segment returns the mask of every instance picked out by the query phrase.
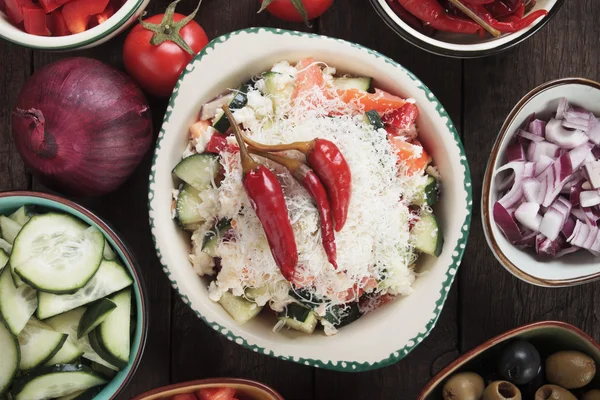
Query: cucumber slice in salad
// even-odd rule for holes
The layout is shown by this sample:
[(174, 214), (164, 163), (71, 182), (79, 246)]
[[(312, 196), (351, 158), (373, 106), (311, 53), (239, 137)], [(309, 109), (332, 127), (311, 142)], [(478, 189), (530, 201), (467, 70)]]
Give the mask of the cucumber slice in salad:
[(0, 238), (0, 249), (4, 251), (8, 254), (9, 254), (12, 252), (13, 246), (5, 240), (2, 238)]
[(69, 395), (63, 396), (56, 399), (58, 400), (92, 400), (105, 388), (102, 386), (95, 386), (95, 387), (85, 390), (75, 392)]
[(385, 129), (385, 127), (381, 118), (379, 114), (376, 110), (370, 110), (365, 113), (365, 120), (370, 124), (377, 130), (381, 129)]
[(85, 307), (81, 307), (51, 318), (45, 321), (49, 325), (56, 331), (67, 334), (69, 336), (66, 342), (70, 342), (83, 351), (82, 358), (93, 361), (113, 370), (118, 370), (118, 368), (103, 359), (92, 347), (88, 336), (84, 336), (80, 339), (77, 339), (77, 330), (81, 319), (86, 309)]
[(189, 226), (200, 223), (204, 221), (204, 215), (202, 211), (202, 200), (199, 196), (199, 191), (195, 189), (190, 185), (186, 183), (179, 192), (176, 205), (176, 216), (179, 223), (183, 226)]
[(131, 289), (126, 289), (112, 296), (111, 300), (116, 304), (116, 308), (89, 336), (91, 346), (102, 358), (112, 364), (121, 368), (125, 367), (129, 361), (130, 349), (130, 332), (131, 310)]
[(67, 339), (63, 345), (60, 349), (51, 359), (47, 361), (44, 365), (66, 364), (75, 363), (84, 353), (70, 338), (67, 333)]
[[(242, 108), (246, 105), (248, 100), (247, 93), (250, 87), (249, 85), (242, 85), (237, 92), (234, 93), (233, 99), (229, 102), (228, 106), (232, 112), (238, 109)], [(230, 127), (230, 123), (225, 114), (221, 112), (222, 113), (218, 113), (213, 123), (213, 127), (218, 131), (222, 133), (226, 133)]]
[(0, 276), (0, 318), (2, 318), (13, 335), (18, 336), (27, 323), (30, 318), (36, 310), (38, 303), (35, 290), (27, 285), (20, 286), (19, 288), (15, 287), (13, 280), (10, 273), (10, 268), (4, 268)]
[(9, 259), (9, 257), (4, 250), (0, 249), (0, 273), (8, 263)]
[(21, 358), (19, 368), (22, 371), (30, 370), (50, 360), (62, 347), (67, 339), (67, 335), (55, 331), (50, 327), (44, 324), (32, 317), (18, 336)]
[(180, 179), (191, 186), (198, 191), (202, 191), (211, 187), (213, 183), (221, 171), (221, 166), (217, 155), (205, 153), (203, 154), (195, 154), (184, 159), (176, 165), (172, 172)]
[(240, 325), (245, 323), (252, 319), (259, 314), (263, 307), (260, 307), (255, 303), (245, 300), (244, 298), (235, 296), (229, 292), (225, 292), (220, 298), (219, 303), (234, 319)]
[(292, 303), (287, 306), (285, 311), (279, 314), (278, 319), (284, 322), (286, 327), (309, 334), (313, 333), (318, 323), (318, 320), (314, 312), (313, 312), (307, 308), (295, 303)]
[(413, 244), (417, 250), (423, 253), (438, 257), (442, 251), (444, 241), (442, 232), (434, 215), (430, 213), (422, 212), (419, 219), (414, 226), (411, 231), (412, 240)]
[(102, 298), (88, 307), (80, 319), (77, 332), (77, 338), (79, 339), (88, 334), (99, 325), (114, 311), (117, 306), (112, 300), (106, 298)]
[(422, 206), (426, 204), (427, 205), (432, 206), (437, 203), (438, 197), (438, 183), (436, 179), (431, 175), (427, 175), (425, 183), (420, 188), (416, 189), (419, 194), (414, 200), (414, 205)]
[(217, 255), (215, 251), (219, 238), (223, 237), (224, 234), (232, 228), (231, 221), (230, 219), (221, 219), (212, 229), (207, 232), (204, 238), (203, 242), (202, 251), (206, 253), (212, 257), (216, 257)]
[(0, 218), (0, 229), (3, 237), (8, 243), (12, 245), (14, 241), (22, 227), (23, 226), (9, 218), (5, 216), (1, 215)]
[(11, 265), (22, 279), (38, 290), (51, 293), (73, 293), (84, 286), (94, 275), (98, 269), (101, 261), (104, 247), (104, 236), (97, 228), (89, 226), (78, 219), (68, 215), (53, 213), (33, 217), (22, 229), (15, 241), (10, 260)]
[(73, 294), (64, 294), (60, 295), (42, 292), (38, 293), (39, 306), (36, 314), (39, 319), (45, 319), (65, 312), (107, 296), (133, 284), (133, 280), (123, 266), (114, 261), (103, 260), (100, 265), (97, 272), (92, 278), (84, 287)]
[(106, 239), (105, 240), (105, 241), (103, 253), (103, 258), (110, 261), (115, 260), (117, 259), (116, 255), (114, 251)]
[(285, 84), (281, 73), (275, 72), (266, 72), (263, 76), (265, 83), (265, 94), (269, 96), (271, 99), (275, 108), (275, 111), (279, 113), (290, 103), (294, 90), (293, 80), (290, 80), (290, 83)]
[(106, 383), (106, 379), (88, 367), (80, 364), (61, 364), (37, 369), (15, 380), (12, 391), (15, 400), (32, 400), (51, 399), (71, 394), (77, 391), (88, 389)]
[(341, 90), (356, 89), (366, 91), (370, 91), (372, 88), (373, 78), (367, 77), (358, 77), (354, 78), (350, 77), (342, 77), (338, 78), (334, 78), (333, 83), (334, 87)]
[(7, 390), (17, 372), (20, 361), (20, 354), (17, 339), (0, 320), (0, 347), (1, 351), (0, 366), (0, 396)]
[(17, 223), (22, 226), (26, 224), (34, 214), (33, 209), (33, 207), (28, 205), (24, 205), (17, 210), (12, 214), (8, 217)]

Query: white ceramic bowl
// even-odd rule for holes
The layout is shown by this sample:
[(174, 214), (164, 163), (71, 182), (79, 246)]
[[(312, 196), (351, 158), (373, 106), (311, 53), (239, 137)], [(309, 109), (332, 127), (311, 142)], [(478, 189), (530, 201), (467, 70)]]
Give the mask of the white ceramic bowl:
[(476, 35), (466, 35), (442, 32), (438, 32), (434, 37), (430, 37), (414, 29), (400, 18), (392, 9), (389, 4), (389, 0), (370, 0), (373, 6), (381, 17), (388, 25), (393, 30), (405, 40), (422, 49), (435, 54), (458, 58), (475, 58), (493, 55), (517, 45), (533, 35), (555, 16), (565, 0), (537, 0), (534, 10), (546, 9), (549, 13), (546, 17), (538, 19), (534, 24), (520, 31), (495, 38), (488, 34), (483, 39)]
[(31, 35), (10, 23), (5, 13), (0, 12), (0, 38), (30, 48), (51, 51), (64, 51), (89, 48), (96, 46), (103, 43), (122, 32), (134, 21), (140, 16), (148, 4), (150, 0), (128, 0), (113, 16), (103, 23), (84, 32), (67, 36), (56, 37)]
[[(378, 368), (400, 360), (426, 337), (437, 321), (460, 262), (469, 232), (471, 208), (471, 185), (469, 168), (460, 140), (452, 123), (442, 106), (428, 88), (411, 73), (389, 58), (361, 46), (340, 40), (309, 34), (264, 28), (251, 28), (220, 37), (211, 42), (188, 66), (182, 75), (172, 95), (158, 140), (150, 177), (149, 206), (151, 229), (160, 260), (169, 279), (182, 298), (205, 322), (231, 340), (254, 351), (308, 365), (346, 371), (357, 371)], [(187, 258), (190, 249), (189, 235), (182, 231), (171, 218), (171, 193), (175, 183), (170, 171), (180, 160), (187, 143), (189, 127), (197, 118), (202, 105), (227, 88), (236, 87), (254, 75), (269, 69), (277, 62), (286, 59), (293, 63), (308, 55), (336, 67), (342, 72), (374, 77), (378, 87), (403, 96), (415, 98), (421, 110), (418, 124), (422, 133), (421, 138), (443, 175), (443, 198), (436, 209), (446, 242), (440, 258), (424, 257), (422, 268), (428, 271), (415, 281), (414, 293), (374, 312), (341, 329), (337, 336), (327, 337), (320, 333), (305, 335), (285, 330), (273, 334), (274, 319), (265, 315), (239, 327), (220, 305), (209, 300), (206, 282), (196, 276)]]
[(596, 115), (600, 115), (600, 83), (581, 78), (567, 78), (546, 83), (529, 92), (512, 110), (502, 127), (492, 151), (484, 178), (481, 210), (485, 234), (489, 245), (498, 261), (510, 272), (517, 277), (531, 284), (547, 287), (557, 287), (577, 285), (600, 279), (600, 261), (587, 252), (582, 251), (554, 260), (539, 260), (533, 251), (522, 250), (515, 247), (505, 238), (492, 218), (492, 208), (498, 197), (498, 191), (492, 180), (493, 172), (506, 163), (505, 150), (514, 137), (518, 128), (522, 126), (530, 115), (534, 113), (541, 119), (549, 119), (556, 110), (560, 98), (566, 97), (570, 103), (587, 108)]

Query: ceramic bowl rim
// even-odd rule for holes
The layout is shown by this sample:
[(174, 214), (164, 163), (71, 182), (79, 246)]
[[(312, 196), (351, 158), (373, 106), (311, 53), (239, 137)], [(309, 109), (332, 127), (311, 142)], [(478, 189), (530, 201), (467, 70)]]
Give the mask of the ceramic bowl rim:
[(152, 389), (133, 397), (131, 400), (143, 400), (150, 396), (190, 386), (205, 385), (239, 384), (256, 388), (261, 390), (272, 397), (272, 400), (284, 400), (284, 398), (274, 389), (267, 385), (260, 382), (248, 379), (238, 378), (210, 378), (206, 379), (202, 379), (172, 384)]
[(556, 87), (575, 84), (588, 86), (592, 88), (600, 91), (600, 83), (586, 78), (574, 77), (570, 77), (549, 81), (535, 88), (525, 95), (513, 108), (504, 122), (495, 141), (486, 169), (482, 186), (481, 209), (481, 216), (486, 240), (495, 257), (505, 269), (518, 278), (526, 282), (537, 286), (553, 288), (571, 286), (588, 283), (600, 279), (600, 270), (596, 273), (568, 279), (544, 279), (536, 277), (525, 272), (508, 259), (497, 242), (492, 227), (493, 221), (489, 212), (491, 200), (493, 169), (498, 159), (501, 145), (510, 133), (508, 130), (523, 108), (532, 100), (540, 94), (545, 91)]
[(117, 398), (118, 394), (124, 389), (131, 380), (140, 364), (145, 348), (149, 323), (149, 317), (147, 291), (144, 280), (142, 278), (138, 262), (133, 253), (126, 243), (121, 239), (112, 226), (99, 217), (94, 213), (86, 208), (72, 201), (53, 194), (26, 190), (21, 191), (4, 191), (0, 192), (0, 201), (5, 198), (20, 197), (30, 197), (45, 200), (63, 205), (70, 209), (77, 211), (89, 218), (100, 227), (102, 231), (113, 239), (114, 243), (119, 247), (131, 267), (131, 271), (137, 284), (140, 294), (141, 310), (137, 310), (138, 315), (142, 318), (140, 340), (138, 350), (134, 359), (131, 363), (131, 367), (127, 374), (117, 389), (110, 395), (109, 400), (113, 400)]
[(538, 32), (551, 21), (564, 4), (566, 0), (557, 0), (547, 16), (545, 17), (529, 31), (522, 35), (506, 43), (484, 50), (458, 50), (450, 49), (428, 43), (416, 37), (396, 23), (379, 2), (379, 0), (370, 0), (373, 7), (381, 18), (388, 26), (392, 30), (399, 36), (406, 41), (419, 48), (433, 54), (452, 58), (465, 59), (480, 58), (492, 56), (508, 50), (520, 44), (530, 38)]
[[(262, 34), (289, 35), (314, 39), (334, 41), (350, 47), (362, 50), (386, 63), (391, 64), (405, 73), (426, 93), (429, 101), (438, 105), (436, 111), (440, 117), (447, 118), (446, 127), (457, 143), (455, 148), (460, 158), (459, 163), (465, 168), (463, 176), (462, 171), (457, 174), (462, 185), (460, 189), (464, 191), (466, 212), (465, 220), (461, 223), (459, 236), (455, 247), (452, 251), (452, 262), (445, 267), (445, 280), (441, 282), (440, 297), (435, 303), (434, 317), (424, 327), (425, 333), (420, 333), (409, 341), (403, 348), (392, 350), (388, 356), (377, 361), (360, 362), (351, 360), (341, 360), (325, 361), (315, 358), (292, 357), (274, 354), (272, 350), (247, 341), (244, 336), (233, 333), (216, 322), (209, 322), (202, 313), (192, 307), (188, 296), (180, 290), (176, 282), (171, 276), (169, 268), (163, 260), (155, 233), (156, 227), (154, 217), (155, 211), (153, 205), (156, 164), (161, 148), (161, 142), (166, 133), (165, 126), (168, 122), (182, 81), (190, 71), (187, 67), (180, 77), (168, 105), (161, 130), (158, 137), (150, 173), (148, 199), (149, 216), (152, 235), (157, 253), (164, 271), (176, 292), (201, 320), (228, 339), (248, 349), (280, 359), (291, 361), (301, 364), (331, 370), (349, 372), (361, 372), (381, 368), (395, 363), (403, 359), (427, 337), (435, 326), (440, 315), (464, 253), (470, 230), (472, 214), (472, 182), (470, 170), (462, 142), (455, 127), (445, 109), (427, 86), (412, 73), (400, 64), (386, 56), (364, 46), (343, 40), (316, 34), (292, 31), (275, 28), (255, 27), (240, 30), (225, 34), (212, 40), (190, 63), (200, 60), (209, 53), (213, 51), (215, 46), (243, 33), (252, 34)], [(226, 335), (222, 330), (228, 331)]]
[(145, 0), (128, 0), (122, 7), (127, 6), (131, 8), (121, 19), (104, 29), (100, 29), (96, 35), (87, 39), (83, 40), (76, 37), (79, 34), (69, 35), (76, 38), (71, 42), (63, 45), (40, 45), (33, 42), (38, 36), (34, 35), (26, 34), (26, 39), (30, 36), (33, 38), (32, 41), (23, 40), (19, 40), (7, 35), (0, 35), (0, 39), (3, 39), (7, 41), (27, 48), (39, 50), (54, 51), (58, 50), (63, 51), (73, 50), (90, 45), (103, 39), (112, 34), (126, 24), (129, 20), (144, 3)]
[(444, 368), (434, 376), (422, 390), (416, 400), (425, 400), (433, 388), (437, 386), (446, 377), (461, 366), (492, 347), (509, 339), (521, 333), (540, 328), (554, 327), (564, 329), (572, 332), (579, 336), (584, 340), (590, 343), (600, 352), (600, 345), (590, 336), (579, 328), (571, 324), (560, 321), (548, 320), (550, 321), (541, 321), (528, 324), (514, 328), (495, 336), (461, 355), (455, 360)]

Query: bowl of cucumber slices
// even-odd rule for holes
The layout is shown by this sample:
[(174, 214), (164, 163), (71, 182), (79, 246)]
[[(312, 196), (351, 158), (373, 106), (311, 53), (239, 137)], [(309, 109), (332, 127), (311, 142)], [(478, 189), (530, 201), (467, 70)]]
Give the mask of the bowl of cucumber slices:
[(114, 399), (137, 369), (144, 348), (148, 321), (144, 288), (133, 256), (117, 235), (106, 223), (89, 211), (75, 203), (50, 194), (31, 192), (0, 192), (0, 350), (0, 398), (19, 400), (55, 398), (62, 399)]

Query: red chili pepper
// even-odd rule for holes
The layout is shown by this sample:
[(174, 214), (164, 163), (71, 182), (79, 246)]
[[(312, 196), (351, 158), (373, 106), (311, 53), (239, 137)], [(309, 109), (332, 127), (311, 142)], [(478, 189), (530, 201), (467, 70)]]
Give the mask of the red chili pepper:
[(444, 9), (437, 0), (398, 0), (399, 4), (403, 6), (406, 10), (419, 19), (432, 27), (441, 31), (450, 32), (470, 34), (478, 33), (483, 35), (483, 29), (476, 23), (468, 19), (454, 16), (447, 14)]
[(293, 229), (289, 217), (283, 191), (274, 173), (267, 168), (253, 160), (244, 144), (242, 133), (227, 105), (223, 109), (233, 128), (234, 134), (239, 145), (243, 172), (243, 179), (244, 187), (254, 210), (263, 227), (274, 259), (285, 279), (291, 282), (294, 278), (298, 261), (298, 253)]
[(509, 33), (516, 32), (529, 26), (539, 18), (548, 14), (547, 10), (538, 10), (531, 13), (522, 19), (506, 21), (507, 22), (499, 21), (494, 18), (490, 12), (482, 5), (478, 5), (468, 4), (467, 6), (480, 17), (493, 27), (503, 33)]
[(329, 262), (337, 269), (336, 254), (337, 252), (336, 247), (331, 208), (325, 188), (318, 177), (313, 170), (306, 165), (298, 161), (288, 158), (275, 155), (250, 148), (250, 152), (273, 161), (283, 166), (291, 172), (293, 177), (304, 187), (315, 201), (320, 215), (320, 221), (323, 246), (328, 257)]
[(274, 145), (265, 145), (244, 137), (246, 143), (258, 150), (269, 152), (296, 150), (301, 152), (306, 155), (308, 163), (312, 168), (327, 190), (328, 195), (333, 209), (333, 213), (335, 224), (335, 231), (340, 232), (346, 222), (352, 189), (351, 178), (351, 171), (343, 155), (337, 146), (330, 141), (324, 139), (318, 138), (308, 142), (297, 142), (288, 144)]
[(400, 18), (410, 26), (414, 29), (427, 35), (431, 36), (435, 33), (435, 29), (430, 26), (422, 24), (422, 21), (417, 18), (411, 14), (396, 0), (387, 0), (389, 5)]

